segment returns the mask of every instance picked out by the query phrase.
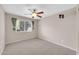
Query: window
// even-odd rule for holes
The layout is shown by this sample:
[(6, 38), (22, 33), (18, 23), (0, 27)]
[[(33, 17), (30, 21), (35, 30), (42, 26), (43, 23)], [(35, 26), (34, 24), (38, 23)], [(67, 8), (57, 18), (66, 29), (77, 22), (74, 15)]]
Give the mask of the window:
[(12, 18), (13, 30), (14, 31), (21, 32), (25, 31), (26, 32), (32, 32), (32, 31), (34, 28), (34, 21), (28, 20), (23, 21), (21, 20), (17, 20), (16, 18)]

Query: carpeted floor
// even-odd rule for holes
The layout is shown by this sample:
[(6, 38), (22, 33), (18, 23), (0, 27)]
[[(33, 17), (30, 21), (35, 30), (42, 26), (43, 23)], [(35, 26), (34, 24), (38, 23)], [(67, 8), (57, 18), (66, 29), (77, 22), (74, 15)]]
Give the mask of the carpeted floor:
[(7, 44), (3, 53), (3, 55), (75, 55), (76, 53), (76, 52), (67, 48), (53, 44), (47, 41), (46, 41), (39, 39), (32, 39), (28, 40), (15, 43), (13, 43), (8, 45)]

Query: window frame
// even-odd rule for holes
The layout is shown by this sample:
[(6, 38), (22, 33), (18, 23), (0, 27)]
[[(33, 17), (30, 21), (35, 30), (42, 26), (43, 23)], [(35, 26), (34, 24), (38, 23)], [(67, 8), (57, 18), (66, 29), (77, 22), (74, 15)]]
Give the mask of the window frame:
[[(34, 28), (34, 24), (33, 24), (32, 20), (27, 20), (21, 19), (23, 20), (18, 19), (17, 20), (19, 20), (19, 27), (18, 26), (18, 25), (15, 26), (15, 29), (17, 30), (13, 30), (13, 31), (18, 32), (32, 32)], [(22, 31), (20, 27), (20, 22), (24, 22), (23, 29), (25, 30)], [(28, 27), (27, 31), (26, 29), (26, 22), (30, 23), (31, 31), (30, 29), (29, 31), (30, 28)], [(16, 25), (17, 23), (17, 22), (16, 20)], [(19, 29), (17, 29), (18, 27)]]

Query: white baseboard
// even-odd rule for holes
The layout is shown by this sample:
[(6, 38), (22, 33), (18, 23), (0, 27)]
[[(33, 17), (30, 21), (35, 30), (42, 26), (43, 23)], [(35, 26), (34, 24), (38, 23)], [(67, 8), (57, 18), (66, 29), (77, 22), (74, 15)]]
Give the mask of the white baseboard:
[[(43, 40), (44, 40), (57, 45), (70, 49), (76, 52), (77, 52), (77, 49), (72, 48), (62, 44), (54, 42), (52, 42), (48, 40), (42, 39)], [(40, 39), (40, 38), (39, 37), (39, 39)]]
[[(23, 40), (22, 40), (11, 42), (4, 44), (7, 45), (17, 43), (22, 41), (31, 40), (29, 39), (25, 39)], [(30, 38), (33, 39), (37, 39), (35, 38)]]

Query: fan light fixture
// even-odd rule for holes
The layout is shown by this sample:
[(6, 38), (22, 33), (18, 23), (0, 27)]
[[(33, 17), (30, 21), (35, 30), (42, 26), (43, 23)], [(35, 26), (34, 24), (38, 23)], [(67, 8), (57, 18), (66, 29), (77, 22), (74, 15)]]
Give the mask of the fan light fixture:
[(32, 14), (24, 14), (27, 15), (32, 15), (32, 18), (38, 17), (41, 18), (43, 17), (40, 15), (45, 13), (42, 11), (37, 12), (37, 9), (32, 9), (34, 10), (28, 9)]
[(32, 17), (36, 17), (38, 15), (36, 13), (32, 13)]

